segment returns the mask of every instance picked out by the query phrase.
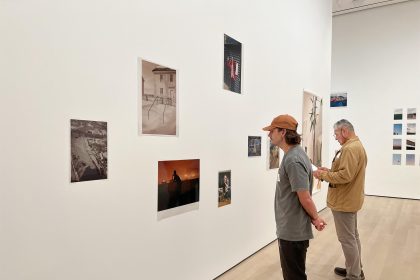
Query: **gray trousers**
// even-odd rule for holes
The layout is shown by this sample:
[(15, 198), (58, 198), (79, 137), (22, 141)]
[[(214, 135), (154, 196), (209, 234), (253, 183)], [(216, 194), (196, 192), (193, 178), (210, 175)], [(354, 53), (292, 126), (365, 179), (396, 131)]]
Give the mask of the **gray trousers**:
[(361, 259), (361, 245), (357, 228), (357, 212), (348, 213), (348, 212), (332, 211), (333, 215), (338, 239), (341, 244), (342, 248), (345, 258), (345, 263), (347, 274), (347, 278), (354, 280), (359, 280), (360, 278), (362, 266)]

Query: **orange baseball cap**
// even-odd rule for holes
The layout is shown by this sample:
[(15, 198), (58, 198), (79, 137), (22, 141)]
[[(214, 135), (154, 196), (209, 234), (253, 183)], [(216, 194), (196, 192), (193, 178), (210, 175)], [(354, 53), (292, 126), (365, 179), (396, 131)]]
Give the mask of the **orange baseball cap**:
[(270, 125), (266, 127), (263, 128), (264, 131), (270, 131), (274, 129), (275, 128), (279, 128), (288, 129), (294, 131), (298, 130), (297, 129), (298, 123), (292, 116), (286, 114), (284, 115), (280, 115), (274, 118)]

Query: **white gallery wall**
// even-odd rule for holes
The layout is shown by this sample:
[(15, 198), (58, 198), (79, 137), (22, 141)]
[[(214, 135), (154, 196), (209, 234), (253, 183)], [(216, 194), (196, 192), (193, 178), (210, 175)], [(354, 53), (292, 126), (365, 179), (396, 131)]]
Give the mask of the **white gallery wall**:
[[(356, 132), (364, 144), (368, 154), (368, 163), (366, 183), (366, 193), (373, 195), (420, 199), (420, 152), (419, 148), (420, 138), (419, 134), (420, 90), (420, 16), (420, 0), (406, 2), (334, 17), (333, 22), (332, 67), (332, 92), (348, 92), (348, 108), (331, 108), (330, 119), (330, 128), (335, 121), (347, 117), (355, 126)], [(393, 123), (403, 123), (403, 136), (393, 136)], [(417, 120), (407, 120), (407, 108), (417, 108)], [(416, 123), (417, 129), (417, 135), (407, 135), (407, 123)], [(394, 109), (403, 109), (403, 120), (397, 122), (393, 120)], [(415, 139), (417, 147), (414, 151), (406, 150), (406, 139)], [(406, 166), (406, 154), (415, 154), (415, 166)], [(402, 139), (403, 146), (401, 151), (393, 150), (393, 139)], [(402, 155), (402, 161), (400, 166), (392, 165), (393, 153)], [(330, 149), (331, 155), (335, 147), (331, 144)]]
[[(270, 123), (273, 117), (283, 113), (292, 114), (301, 122), (303, 88), (328, 99), (330, 88), (331, 40), (331, 1), (202, 1), (129, 1), (59, 1), (55, 0), (27, 1), (0, 0), (0, 123), (1, 127), (0, 148), (0, 279), (20, 280), (165, 279), (212, 279), (275, 239), (273, 204), (277, 170), (267, 170), (266, 134), (260, 128)], [(179, 129), (177, 137), (137, 136), (138, 82), (137, 57), (177, 69)], [(159, 160), (200, 159), (200, 198), (199, 209), (158, 221), (157, 215), (157, 165)], [(108, 126), (108, 179), (70, 184), (70, 119), (105, 121)], [(242, 43), (243, 49), (242, 95), (223, 90), (223, 37), (225, 33)], [(218, 171), (232, 170), (232, 204), (218, 209)], [(247, 158), (247, 136), (263, 136), (262, 157)], [(326, 189), (313, 196), (319, 209), (325, 207)], [(326, 146), (329, 139), (324, 135)]]

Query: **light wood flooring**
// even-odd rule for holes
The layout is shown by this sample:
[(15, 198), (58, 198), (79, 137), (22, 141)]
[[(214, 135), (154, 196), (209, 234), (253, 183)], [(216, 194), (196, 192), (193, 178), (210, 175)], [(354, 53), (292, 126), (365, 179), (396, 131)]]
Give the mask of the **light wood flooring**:
[[(411, 280), (420, 279), (420, 200), (415, 200), (366, 196), (363, 208), (358, 215), (358, 226), (362, 247), (362, 259), (366, 280)], [(340, 245), (336, 237), (335, 228), (331, 212), (328, 208), (321, 211), (320, 214), (328, 224), (325, 230), (321, 232), (314, 231), (315, 238), (311, 240), (306, 260), (308, 280), (343, 279), (333, 273), (334, 266), (344, 266), (344, 259)], [(275, 280), (283, 279), (281, 272), (277, 241), (270, 244), (249, 258), (217, 278), (217, 280)]]

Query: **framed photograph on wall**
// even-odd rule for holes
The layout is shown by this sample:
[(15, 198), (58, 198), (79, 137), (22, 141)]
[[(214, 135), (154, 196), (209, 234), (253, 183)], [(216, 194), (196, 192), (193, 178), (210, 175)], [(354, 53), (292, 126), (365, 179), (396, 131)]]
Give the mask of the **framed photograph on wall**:
[[(312, 164), (317, 167), (322, 166), (322, 113), (323, 99), (308, 91), (304, 91), (303, 94), (302, 117), (302, 146), (304, 150), (307, 154)], [(320, 191), (321, 187), (321, 181), (313, 177), (313, 193)]]
[(341, 93), (332, 93), (330, 96), (330, 107), (347, 107), (347, 93), (343, 92)]
[(138, 96), (139, 108), (138, 120), (139, 126), (139, 135), (169, 135), (173, 136), (178, 135), (177, 120), (177, 71), (172, 68), (138, 58), (139, 80), (139, 92)]
[(95, 180), (106, 179), (108, 174), (107, 153), (107, 123), (99, 121), (79, 120), (73, 119), (70, 120), (71, 130), (71, 182), (78, 182)]
[(278, 146), (272, 144), (271, 140), (269, 137), (268, 139), (267, 159), (268, 163), (268, 169), (277, 169), (279, 168), (280, 158), (280, 150)]
[(401, 165), (401, 154), (393, 154), (393, 158), (392, 163), (394, 165)]
[(406, 150), (415, 150), (415, 148), (416, 140), (414, 139), (407, 139), (406, 142)]
[(218, 177), (218, 207), (222, 207), (231, 204), (231, 189), (232, 185), (231, 180), (231, 170), (225, 170), (227, 171), (223, 171), (219, 172)]
[(199, 201), (200, 181), (200, 159), (191, 159), (187, 160), (180, 160), (158, 161), (158, 201), (157, 210), (162, 211), (194, 203)]
[(399, 108), (400, 109), (394, 109), (394, 120), (402, 120), (403, 116), (403, 109)]
[(393, 135), (397, 135), (401, 136), (402, 134), (402, 124), (394, 124), (393, 127)]
[(241, 78), (242, 74), (242, 44), (228, 35), (224, 34), (224, 49), (223, 86), (224, 89), (237, 93), (241, 94), (241, 86), (242, 82)]
[(402, 148), (402, 139), (393, 139), (393, 150), (401, 150)]
[(407, 135), (416, 135), (416, 123), (408, 123), (407, 126)]
[(415, 154), (406, 154), (406, 165), (409, 166), (414, 166), (415, 164)]
[(259, 136), (248, 136), (248, 157), (261, 156), (261, 137)]
[(408, 108), (407, 111), (407, 120), (416, 120), (416, 108)]
[(322, 166), (322, 105), (323, 103), (321, 98), (309, 92), (304, 91), (303, 95), (302, 126), (302, 146), (304, 150), (307, 154), (310, 159), (312, 164), (316, 166)]

